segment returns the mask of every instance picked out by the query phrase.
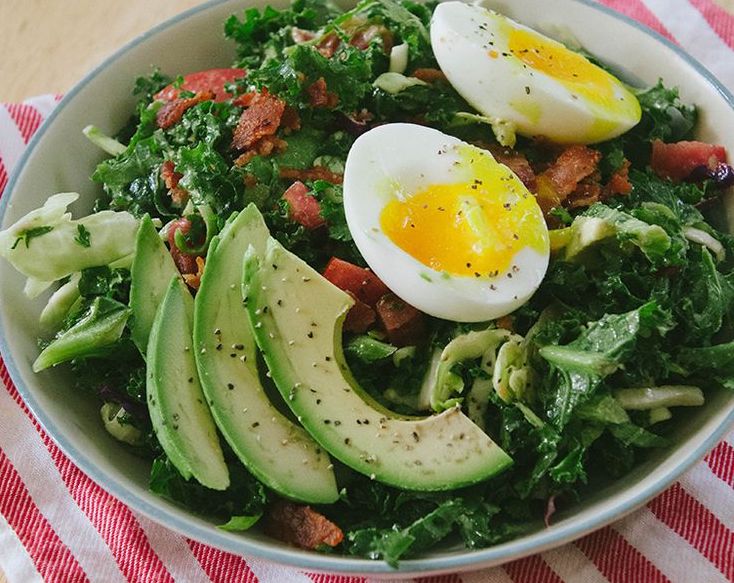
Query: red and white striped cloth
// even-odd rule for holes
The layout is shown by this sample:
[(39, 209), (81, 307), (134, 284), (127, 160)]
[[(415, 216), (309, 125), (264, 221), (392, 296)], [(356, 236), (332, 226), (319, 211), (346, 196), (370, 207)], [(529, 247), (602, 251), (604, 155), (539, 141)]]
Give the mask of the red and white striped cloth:
[[(4, 573), (9, 583), (102, 581), (106, 583), (130, 582), (367, 583), (369, 579), (302, 572), (257, 559), (229, 554), (188, 539), (150, 521), (104, 491), (71, 463), (33, 418), (14, 386), (0, 357), (0, 535), (0, 582)], [(648, 505), (615, 524), (571, 544), (499, 567), (477, 572), (418, 579), (423, 583), (463, 583), (660, 582), (734, 582), (734, 431), (684, 477)], [(734, 91), (734, 0), (602, 0), (605, 4), (638, 20), (683, 46)], [(59, 99), (46, 95), (18, 104), (0, 105), (0, 196), (7, 183), (8, 176), (30, 138)]]

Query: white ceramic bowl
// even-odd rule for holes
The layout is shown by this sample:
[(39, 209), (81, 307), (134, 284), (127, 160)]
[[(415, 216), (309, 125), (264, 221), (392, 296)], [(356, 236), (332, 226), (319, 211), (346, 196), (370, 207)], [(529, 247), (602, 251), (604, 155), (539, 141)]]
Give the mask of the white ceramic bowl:
[[(11, 376), (28, 405), (63, 451), (96, 482), (133, 508), (176, 531), (219, 548), (313, 570), (395, 577), (476, 569), (523, 557), (568, 542), (618, 519), (652, 498), (712, 448), (734, 420), (734, 395), (722, 393), (709, 395), (707, 405), (691, 413), (676, 429), (673, 447), (655, 452), (627, 476), (600, 489), (574, 507), (557, 515), (553, 526), (491, 548), (471, 551), (461, 548), (442, 548), (419, 558), (402, 561), (398, 572), (380, 562), (296, 550), (254, 531), (240, 534), (218, 530), (212, 522), (183, 510), (147, 491), (148, 466), (109, 437), (99, 421), (98, 404), (79, 398), (61, 369), (32, 374), (31, 364), (37, 355), (38, 317), (43, 299), (31, 303), (22, 293), (23, 279), (5, 262), (0, 262), (0, 348)], [(234, 47), (223, 39), (222, 27), (226, 17), (248, 5), (264, 5), (263, 0), (221, 0), (202, 5), (149, 31), (114, 54), (70, 91), (35, 136), (16, 169), (0, 205), (1, 224), (4, 228), (28, 211), (41, 205), (50, 194), (62, 191), (81, 191), (82, 199), (73, 209), (78, 215), (89, 209), (97, 188), (88, 178), (102, 154), (82, 136), (82, 127), (91, 123), (112, 134), (126, 122), (134, 104), (130, 91), (135, 77), (149, 73), (153, 64), (173, 75), (214, 67), (230, 66)], [(541, 11), (536, 0), (488, 0), (488, 6), (555, 36), (572, 34), (585, 48), (627, 75), (628, 80), (648, 85), (662, 77), (668, 85), (679, 86), (683, 100), (700, 105), (699, 139), (723, 144), (734, 153), (734, 99), (711, 75), (678, 48), (639, 25), (588, 0), (546, 0)], [(281, 7), (283, 0), (272, 2)]]

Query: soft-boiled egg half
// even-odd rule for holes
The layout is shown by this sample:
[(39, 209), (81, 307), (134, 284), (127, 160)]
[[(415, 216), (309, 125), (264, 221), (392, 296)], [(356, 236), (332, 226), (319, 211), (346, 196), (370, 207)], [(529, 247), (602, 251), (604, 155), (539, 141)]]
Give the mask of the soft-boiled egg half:
[(640, 121), (641, 109), (635, 96), (617, 79), (579, 54), (568, 49), (564, 45), (510, 19), (482, 7), (453, 1), (438, 4), (433, 14), (431, 25), (431, 44), (437, 61), (451, 84), (472, 106), (485, 115), (514, 125), (518, 134), (530, 137), (542, 136), (559, 143), (595, 143), (610, 139), (627, 131)]
[(372, 270), (402, 299), (430, 315), (455, 321), (474, 322), (490, 320), (510, 313), (527, 301), (540, 284), (548, 266), (549, 256), (548, 231), (536, 199), (510, 169), (497, 162), (489, 152), (427, 127), (410, 124), (395, 123), (376, 127), (358, 138), (349, 152), (344, 175), (344, 205), (347, 222), (355, 243)]

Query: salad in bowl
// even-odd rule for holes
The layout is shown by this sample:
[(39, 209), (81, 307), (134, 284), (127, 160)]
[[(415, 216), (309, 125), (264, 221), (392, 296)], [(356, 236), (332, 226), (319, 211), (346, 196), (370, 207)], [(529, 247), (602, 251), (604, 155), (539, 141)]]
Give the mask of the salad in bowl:
[(630, 85), (581, 47), (555, 41), (495, 11), (458, 2), (420, 4), (407, 0), (366, 0), (346, 12), (321, 0), (296, 0), (288, 9), (249, 9), (226, 20), (225, 33), (238, 49), (233, 65), (171, 77), (176, 71), (154, 71), (134, 84), (137, 105), (128, 123), (113, 136), (89, 125), (84, 134), (107, 154), (91, 176), (100, 189), (92, 213), (75, 219), (67, 210), (79, 195), (59, 192), (0, 233), (0, 254), (26, 277), (26, 296), (49, 298), (39, 316), (44, 329), (33, 371), (66, 367), (78, 391), (99, 402), (100, 422), (126, 449), (150, 462), (149, 490), (234, 532), (253, 528), (300, 548), (388, 561), (389, 565), (456, 541), (470, 549), (489, 547), (535, 531), (601, 485), (625, 476), (657, 448), (667, 448), (674, 432), (712, 394), (733, 388), (734, 243), (718, 211), (734, 177), (724, 146), (695, 140), (697, 109), (662, 81), (646, 88)]

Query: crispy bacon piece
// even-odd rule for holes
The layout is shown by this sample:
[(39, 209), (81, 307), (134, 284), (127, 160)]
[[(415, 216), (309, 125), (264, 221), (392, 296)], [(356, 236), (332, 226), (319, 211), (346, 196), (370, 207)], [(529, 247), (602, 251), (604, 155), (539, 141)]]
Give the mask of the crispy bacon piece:
[(249, 107), (254, 99), (259, 93), (252, 91), (245, 93), (241, 94), (236, 97), (232, 100), (233, 105), (244, 107)]
[(573, 145), (564, 149), (555, 161), (543, 172), (537, 178), (537, 196), (538, 202), (546, 217), (550, 210), (564, 203), (568, 196), (576, 190), (580, 182), (594, 173), (601, 158), (600, 152), (582, 145)]
[(198, 271), (197, 258), (193, 255), (185, 253), (178, 248), (175, 242), (175, 232), (179, 230), (185, 235), (190, 231), (192, 225), (189, 219), (182, 217), (172, 222), (168, 231), (168, 240), (170, 253), (180, 273), (185, 274), (196, 274)]
[(551, 183), (555, 191), (564, 198), (573, 192), (581, 181), (595, 172), (601, 157), (600, 152), (582, 145), (573, 145), (565, 149), (556, 160), (543, 174)]
[(290, 219), (302, 225), (308, 229), (315, 229), (325, 225), (325, 221), (321, 215), (321, 208), (318, 200), (309, 194), (309, 188), (299, 181), (296, 181), (284, 192), (283, 197), (288, 203)]
[(168, 129), (180, 121), (186, 111), (195, 105), (204, 101), (212, 100), (214, 97), (214, 93), (210, 91), (205, 91), (196, 94), (195, 96), (188, 98), (177, 98), (171, 101), (166, 102), (156, 113), (156, 123), (159, 128), (164, 129)]
[(323, 77), (320, 77), (305, 89), (308, 94), (308, 101), (311, 105), (311, 107), (325, 107), (330, 109), (334, 108), (339, 101), (339, 97), (333, 93), (329, 92), (326, 86), (326, 82)]
[(180, 179), (184, 176), (180, 173), (175, 171), (174, 165), (172, 161), (166, 159), (161, 166), (160, 174), (163, 181), (174, 204), (179, 207), (185, 206), (189, 199), (189, 194), (187, 190), (178, 186)]
[(205, 265), (205, 261), (204, 257), (196, 256), (195, 259), (197, 269), (196, 273), (187, 273), (181, 274), (185, 282), (191, 289), (195, 290), (199, 289)]
[(326, 82), (324, 78), (321, 77), (306, 88), (306, 92), (309, 97), (309, 102), (312, 107), (317, 108), (334, 108), (338, 102), (338, 96), (328, 91)]
[(537, 188), (537, 184), (536, 175), (528, 160), (523, 154), (512, 149), (496, 145), (491, 145), (488, 148), (497, 161), (505, 165), (513, 171), (528, 189), (531, 192), (536, 192)]
[(288, 146), (287, 142), (273, 135), (274, 136), (266, 136), (261, 139), (250, 149), (243, 153), (234, 160), (235, 166), (243, 166), (250, 162), (256, 156), (261, 156), (265, 157), (275, 153), (283, 152)]
[(334, 547), (341, 543), (344, 537), (342, 530), (328, 519), (308, 506), (281, 500), (272, 505), (266, 515), (264, 522), (264, 529), (267, 534), (279, 540), (307, 549), (315, 549), (323, 545)]
[(570, 194), (564, 202), (564, 205), (570, 208), (587, 207), (602, 199), (602, 188), (599, 182), (600, 178), (596, 172), (595, 174), (579, 183), (577, 187), (571, 195)]
[(346, 293), (350, 295), (356, 302), (349, 311), (344, 322), (343, 329), (346, 331), (356, 333), (364, 333), (375, 323), (376, 317), (375, 311), (369, 306), (360, 300), (352, 293), (348, 291)]
[(611, 176), (608, 182), (603, 188), (602, 199), (616, 195), (629, 195), (632, 191), (633, 187), (629, 179), (629, 174), (630, 162), (625, 159), (621, 167), (616, 170)]
[(357, 299), (371, 307), (375, 307), (378, 301), (391, 290), (370, 270), (340, 259), (336, 257), (332, 257), (327, 264), (323, 273), (324, 277), (339, 288), (353, 294)]
[(399, 347), (418, 344), (424, 336), (426, 324), (424, 314), (414, 307), (405, 302), (393, 293), (386, 294), (377, 302), (376, 311), (379, 319), (386, 332), (391, 343)]
[(441, 70), (434, 68), (419, 68), (412, 72), (412, 76), (418, 79), (427, 83), (432, 83), (441, 81), (446, 81), (447, 79), (445, 75)]
[(274, 135), (279, 127), (285, 108), (285, 103), (281, 100), (264, 91), (252, 98), (250, 106), (243, 111), (233, 136), (233, 148), (239, 150), (247, 150), (251, 148), (263, 137)]
[(312, 181), (319, 180), (324, 180), (334, 184), (342, 184), (343, 180), (343, 175), (334, 173), (322, 166), (316, 166), (308, 169), (297, 169), (285, 167), (281, 167), (279, 173), (281, 178), (288, 180), (308, 180)]
[(497, 327), (503, 329), (513, 331), (514, 318), (510, 315), (506, 315), (501, 317), (496, 320)]
[(688, 179), (695, 168), (702, 166), (712, 170), (721, 163), (725, 163), (727, 158), (726, 149), (722, 146), (695, 141), (683, 141), (667, 144), (655, 139), (652, 144), (652, 152), (650, 166), (657, 175), (663, 178), (668, 178), (674, 181), (680, 181)]
[(286, 106), (282, 116), (280, 125), (285, 131), (285, 133), (289, 133), (293, 131), (299, 130), (301, 127), (301, 123), (299, 115), (297, 110), (290, 106)]

